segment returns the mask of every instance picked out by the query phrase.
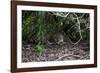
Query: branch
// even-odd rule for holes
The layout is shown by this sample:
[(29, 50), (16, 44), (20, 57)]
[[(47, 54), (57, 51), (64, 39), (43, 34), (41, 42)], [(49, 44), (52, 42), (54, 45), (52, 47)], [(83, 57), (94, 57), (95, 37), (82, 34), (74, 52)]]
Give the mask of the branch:
[(52, 12), (54, 15), (66, 18), (69, 14), (69, 11), (67, 14), (63, 15), (57, 12)]
[[(78, 17), (79, 19), (83, 18), (85, 14), (82, 14), (82, 16)], [(78, 18), (74, 18), (72, 19), (76, 19)]]
[(72, 54), (64, 54), (64, 55), (60, 57), (57, 59), (55, 60), (58, 61), (65, 57), (72, 56), (81, 58), (81, 56)]
[(77, 44), (82, 38), (82, 36), (80, 26), (80, 22), (78, 17), (77, 14), (73, 13), (76, 17), (78, 25), (76, 23), (77, 28), (78, 27), (80, 35), (81, 38), (75, 43), (72, 44)]

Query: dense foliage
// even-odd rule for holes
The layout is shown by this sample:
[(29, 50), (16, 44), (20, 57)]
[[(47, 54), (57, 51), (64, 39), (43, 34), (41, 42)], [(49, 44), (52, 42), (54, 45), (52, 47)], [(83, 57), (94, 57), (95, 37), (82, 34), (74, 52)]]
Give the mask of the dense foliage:
[(44, 47), (45, 49), (45, 45), (44, 45), (46, 41), (50, 39), (50, 37), (55, 37), (53, 36), (57, 33), (62, 33), (68, 37), (65, 38), (69, 38), (69, 40), (72, 44), (76, 44), (80, 42), (82, 40), (88, 43), (89, 43), (89, 23), (90, 25), (89, 18), (90, 20), (89, 15), (88, 13), (73, 13), (69, 12), (71, 13), (65, 12), (53, 12), (37, 11), (22, 11), (22, 38), (23, 44), (26, 43), (32, 43), (34, 44), (36, 49), (41, 52), (41, 50), (42, 52)]

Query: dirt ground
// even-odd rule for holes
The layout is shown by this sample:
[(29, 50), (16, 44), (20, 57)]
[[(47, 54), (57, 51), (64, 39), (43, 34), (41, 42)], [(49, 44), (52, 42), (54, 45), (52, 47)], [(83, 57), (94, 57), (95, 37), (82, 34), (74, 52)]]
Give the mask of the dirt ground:
[[(41, 62), (46, 61), (58, 61), (73, 60), (85, 60), (90, 58), (89, 53), (89, 47), (86, 47), (88, 46), (84, 43), (81, 43), (77, 45), (74, 46), (75, 47), (70, 47), (73, 45), (69, 45), (68, 43), (66, 43), (62, 45), (46, 45), (46, 49), (44, 49), (42, 53), (38, 53), (36, 50), (36, 49), (33, 48), (32, 45), (29, 44), (24, 46), (22, 49), (22, 62), (40, 62), (43, 61)], [(26, 46), (28, 47), (25, 47)]]

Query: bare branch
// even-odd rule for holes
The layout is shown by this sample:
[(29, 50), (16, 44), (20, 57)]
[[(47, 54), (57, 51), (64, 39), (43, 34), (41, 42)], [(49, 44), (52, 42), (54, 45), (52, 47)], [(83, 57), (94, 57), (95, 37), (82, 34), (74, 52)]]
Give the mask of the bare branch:
[(78, 26), (79, 32), (80, 34), (80, 38), (81, 36), (80, 40), (75, 43), (76, 45), (82, 38), (81, 30), (80, 26), (80, 22), (78, 17), (77, 14), (73, 13), (76, 17), (78, 25), (76, 23), (76, 26)]
[(63, 14), (56, 12), (52, 12), (54, 15), (66, 18), (69, 14), (69, 13), (61, 15)]
[(62, 59), (62, 58), (70, 56), (79, 57), (80, 58), (82, 56), (71, 54), (64, 54), (64, 55), (60, 57), (57, 59), (55, 60), (58, 61)]

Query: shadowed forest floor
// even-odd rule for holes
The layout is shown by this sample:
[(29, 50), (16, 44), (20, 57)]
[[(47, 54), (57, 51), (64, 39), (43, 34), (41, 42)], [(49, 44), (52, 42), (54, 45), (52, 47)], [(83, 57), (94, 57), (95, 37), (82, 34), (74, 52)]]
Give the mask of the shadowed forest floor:
[(86, 60), (90, 58), (89, 51), (89, 49), (85, 43), (81, 43), (73, 47), (67, 43), (66, 43), (62, 45), (46, 45), (46, 49), (43, 49), (45, 50), (41, 53), (37, 52), (36, 49), (33, 48), (32, 45), (28, 44), (29, 45), (24, 45), (24, 47), (22, 49), (22, 62), (39, 62), (43, 61), (41, 62), (46, 61), (58, 61), (73, 60)]

